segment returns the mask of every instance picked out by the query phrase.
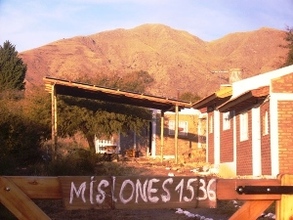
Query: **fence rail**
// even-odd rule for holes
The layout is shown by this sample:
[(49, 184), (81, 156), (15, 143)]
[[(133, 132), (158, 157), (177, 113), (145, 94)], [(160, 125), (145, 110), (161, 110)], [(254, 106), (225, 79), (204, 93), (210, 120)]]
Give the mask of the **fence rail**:
[[(270, 191), (271, 187), (282, 186), (293, 186), (293, 175), (288, 174), (284, 174), (275, 179), (217, 179), (197, 176), (183, 177), (153, 177), (149, 176), (123, 177), (109, 177), (91, 176), (79, 177), (75, 176), (67, 177), (11, 176), (0, 176), (0, 202), (8, 209), (19, 219), (51, 219), (30, 199), (63, 199), (65, 208), (68, 209), (93, 209), (91, 208), (104, 209), (146, 208), (193, 207), (215, 207), (217, 200), (242, 200), (246, 201), (243, 206), (230, 217), (230, 219), (255, 219), (259, 216), (276, 200), (276, 213), (277, 219), (293, 219), (293, 192), (288, 191), (284, 194)], [(259, 186), (262, 190), (262, 192), (241, 193), (238, 189), (251, 186)], [(263, 188), (268, 191), (263, 193)]]

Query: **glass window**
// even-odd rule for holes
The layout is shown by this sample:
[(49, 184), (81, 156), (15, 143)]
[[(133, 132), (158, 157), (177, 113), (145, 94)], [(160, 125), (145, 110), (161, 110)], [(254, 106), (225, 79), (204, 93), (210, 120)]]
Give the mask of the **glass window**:
[(245, 113), (241, 113), (240, 116), (240, 141), (243, 141), (248, 140), (248, 114), (246, 111)]
[(231, 120), (232, 116), (231, 112), (224, 112), (223, 115), (223, 130), (227, 130), (230, 129), (231, 125)]

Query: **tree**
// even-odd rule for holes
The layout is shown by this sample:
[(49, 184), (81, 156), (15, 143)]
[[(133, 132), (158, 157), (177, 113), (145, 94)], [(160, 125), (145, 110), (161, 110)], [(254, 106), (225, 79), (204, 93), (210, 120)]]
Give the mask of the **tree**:
[(180, 100), (186, 101), (189, 102), (194, 102), (200, 100), (200, 97), (196, 94), (194, 94), (190, 92), (184, 92), (186, 93), (182, 93), (180, 96)]
[(288, 43), (287, 48), (288, 46), (289, 50), (286, 61), (284, 65), (285, 66), (292, 65), (293, 63), (293, 28), (289, 28), (288, 26), (287, 31), (287, 33), (285, 39)]
[(43, 142), (45, 138), (46, 133), (49, 135), (50, 129), (37, 121), (38, 120), (33, 120), (25, 114), (23, 105), (25, 100), (17, 100), (1, 99), (0, 102), (0, 169), (0, 175), (7, 174), (13, 174), (15, 168), (20, 166), (23, 167), (33, 164), (41, 159), (41, 154), (40, 150)]
[[(132, 106), (86, 99), (67, 97), (69, 96), (62, 96), (58, 101), (58, 135), (65, 137), (66, 135), (73, 136), (76, 132), (81, 131), (88, 142), (91, 151), (94, 151), (94, 136), (103, 137), (109, 137), (114, 134), (120, 132), (122, 133), (128, 130), (136, 131), (139, 135), (140, 128), (147, 125), (148, 120), (151, 120), (151, 114), (148, 110)], [(147, 88), (149, 84), (153, 82), (153, 78), (145, 71), (136, 72), (127, 74), (123, 77), (115, 75), (110, 79), (109, 78), (91, 79), (84, 79), (83, 82), (95, 82), (99, 85), (134, 92), (138, 92), (142, 93)]]
[(23, 63), (22, 59), (18, 57), (18, 53), (15, 49), (15, 46), (13, 45), (8, 41), (7, 41), (2, 45), (4, 46), (0, 46), (0, 92), (6, 91), (17, 90), (24, 90), (25, 86), (24, 80), (27, 69), (27, 66)]

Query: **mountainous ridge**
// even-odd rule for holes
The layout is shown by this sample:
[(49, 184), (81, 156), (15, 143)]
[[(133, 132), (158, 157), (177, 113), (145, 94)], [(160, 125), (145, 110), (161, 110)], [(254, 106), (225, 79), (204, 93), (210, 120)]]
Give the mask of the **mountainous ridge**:
[(42, 78), (47, 75), (54, 77), (74, 80), (105, 75), (111, 79), (111, 75), (117, 74), (122, 76), (126, 73), (143, 70), (148, 72), (154, 77), (155, 82), (147, 92), (156, 95), (171, 97), (176, 97), (178, 93), (191, 92), (204, 96), (210, 94), (219, 88), (220, 84), (227, 83), (223, 78), (227, 78), (228, 74), (213, 74), (218, 71), (227, 71), (232, 68), (239, 68), (243, 70), (242, 77), (244, 78), (278, 68), (284, 63), (288, 52), (285, 39), (286, 32), (270, 28), (262, 28), (256, 31), (232, 33), (213, 41), (207, 42), (185, 31), (175, 30), (170, 27), (159, 24), (144, 24), (132, 29), (118, 29), (106, 31), (86, 36), (78, 36), (66, 39), (61, 39), (38, 48), (22, 52), (20, 55), (28, 67), (26, 79), (28, 88), (34, 85), (39, 86), (43, 84)]

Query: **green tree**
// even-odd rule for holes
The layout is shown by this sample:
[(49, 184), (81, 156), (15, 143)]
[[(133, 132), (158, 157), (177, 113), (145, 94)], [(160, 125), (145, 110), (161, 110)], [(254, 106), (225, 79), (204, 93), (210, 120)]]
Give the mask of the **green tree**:
[(288, 43), (287, 48), (288, 46), (289, 50), (286, 61), (284, 65), (285, 66), (292, 65), (293, 63), (293, 28), (289, 28), (288, 26), (287, 31), (287, 33), (285, 39)]
[(27, 69), (26, 65), (23, 63), (22, 59), (18, 57), (18, 53), (16, 50), (14, 45), (12, 45), (9, 41), (5, 41), (3, 45), (4, 46), (0, 46), (0, 92), (6, 91), (17, 90), (22, 90), (26, 87), (24, 82), (25, 76)]
[[(90, 149), (94, 152), (94, 139), (95, 135), (99, 137), (110, 137), (112, 134), (129, 130), (136, 131), (139, 135), (140, 128), (146, 125), (151, 118), (151, 114), (149, 110), (132, 106), (93, 100), (92, 100), (62, 96), (58, 101), (58, 135), (64, 137), (67, 135), (73, 136), (77, 131), (81, 131), (88, 142)], [(99, 85), (134, 92), (142, 93), (147, 88), (149, 84), (153, 82), (153, 78), (145, 71), (140, 71), (138, 72), (130, 73), (123, 76), (115, 75), (110, 79), (106, 77), (95, 79), (91, 79), (82, 80), (85, 82), (95, 82)]]
[(154, 80), (152, 76), (146, 71), (140, 70), (142, 71), (131, 72), (124, 75), (120, 74), (116, 74), (109, 78), (109, 77), (105, 76), (93, 81), (97, 84), (98, 85), (99, 85), (116, 89), (124, 90), (126, 91), (138, 93), (142, 93), (146, 91), (146, 90)]
[(5, 99), (1, 99), (0, 102), (0, 167), (0, 174), (13, 174), (16, 167), (25, 167), (36, 162), (40, 159), (40, 149), (44, 139), (44, 129), (42, 124), (35, 120), (35, 121), (32, 120), (25, 115), (23, 109), (23, 101), (14, 101)]
[(179, 98), (181, 99), (179, 100), (190, 102), (194, 102), (199, 100), (201, 98), (196, 94), (194, 94), (190, 92), (184, 92), (186, 93), (182, 93)]

